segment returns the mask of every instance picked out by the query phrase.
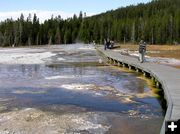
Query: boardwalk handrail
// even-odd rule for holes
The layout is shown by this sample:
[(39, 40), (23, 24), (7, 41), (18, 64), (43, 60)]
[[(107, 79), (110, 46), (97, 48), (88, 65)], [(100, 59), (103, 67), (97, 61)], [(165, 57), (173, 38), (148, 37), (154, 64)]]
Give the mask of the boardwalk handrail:
[(163, 134), (165, 133), (165, 121), (168, 120), (178, 120), (176, 119), (180, 118), (180, 104), (178, 104), (178, 99), (180, 102), (180, 69), (177, 69), (169, 66), (146, 62), (142, 64), (135, 58), (128, 56), (122, 55), (119, 53), (109, 50), (104, 51), (103, 47), (96, 47), (97, 50), (101, 53), (107, 58), (114, 61), (115, 62), (117, 62), (128, 65), (143, 71), (143, 72), (148, 73), (158, 81), (162, 86), (162, 88), (164, 92), (165, 98), (167, 102), (167, 108), (166, 113), (162, 127), (160, 133)]

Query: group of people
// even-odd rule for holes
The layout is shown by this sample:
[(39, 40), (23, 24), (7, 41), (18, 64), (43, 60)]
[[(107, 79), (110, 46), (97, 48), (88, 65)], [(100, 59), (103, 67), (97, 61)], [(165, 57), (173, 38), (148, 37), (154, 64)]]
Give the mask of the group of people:
[(106, 39), (104, 39), (104, 50), (108, 49), (113, 48), (114, 44), (114, 41), (113, 41), (108, 38)]

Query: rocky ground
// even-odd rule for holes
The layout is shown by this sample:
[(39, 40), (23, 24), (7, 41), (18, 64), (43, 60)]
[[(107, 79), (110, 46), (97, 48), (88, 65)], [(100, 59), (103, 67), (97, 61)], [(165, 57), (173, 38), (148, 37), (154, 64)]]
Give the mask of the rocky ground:
[[(139, 112), (132, 110), (129, 111), (128, 115), (124, 116), (124, 115), (119, 113), (103, 112), (87, 112), (80, 108), (67, 107), (61, 106), (63, 107), (55, 106), (50, 109), (56, 109), (61, 112), (55, 113), (57, 112), (53, 112), (32, 108), (27, 108), (19, 110), (15, 110), (13, 111), (0, 114), (0, 134), (105, 134), (103, 133), (112, 134), (117, 134), (121, 133), (128, 134), (139, 134), (139, 132), (149, 134), (158, 134), (163, 120), (161, 117), (155, 117), (151, 118), (150, 116), (139, 116)], [(64, 110), (69, 110), (65, 113)], [(137, 124), (135, 122), (138, 120)], [(155, 129), (150, 129), (153, 127)]]
[(36, 134), (34, 133), (41, 134), (52, 134), (73, 133), (97, 133), (102, 134), (100, 133), (104, 133), (111, 127), (107, 124), (106, 123), (106, 118), (102, 116), (104, 115), (99, 113), (88, 112), (70, 113), (56, 114), (52, 112), (47, 112), (32, 108), (27, 108), (21, 110), (13, 111), (1, 114), (0, 115), (0, 134)]

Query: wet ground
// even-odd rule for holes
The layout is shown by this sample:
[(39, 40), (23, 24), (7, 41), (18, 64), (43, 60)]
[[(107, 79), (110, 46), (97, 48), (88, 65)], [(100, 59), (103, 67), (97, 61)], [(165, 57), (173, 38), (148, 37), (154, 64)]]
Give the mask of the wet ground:
[[(21, 134), (28, 133), (51, 134), (60, 133), (85, 133), (99, 134), (108, 133), (112, 134), (119, 133), (129, 134), (148, 133), (159, 133), (163, 120), (163, 111), (158, 100), (159, 96), (155, 94), (156, 90), (146, 80), (142, 79), (139, 74), (127, 72), (115, 67), (109, 66), (104, 63), (91, 45), (77, 45), (56, 46), (37, 48), (32, 48), (6, 49), (0, 50), (6, 60), (1, 60), (0, 69), (0, 133), (14, 133)], [(12, 55), (8, 58), (8, 53)]]

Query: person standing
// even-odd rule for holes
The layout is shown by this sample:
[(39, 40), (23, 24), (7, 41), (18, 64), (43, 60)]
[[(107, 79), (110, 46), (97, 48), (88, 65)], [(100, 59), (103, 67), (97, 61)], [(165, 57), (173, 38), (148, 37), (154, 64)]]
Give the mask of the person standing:
[(144, 60), (146, 49), (146, 41), (145, 43), (142, 39), (139, 44), (139, 60), (142, 64), (144, 61)]
[(110, 47), (110, 40), (111, 39), (107, 38), (106, 43), (107, 48), (109, 49)]
[(108, 40), (104, 39), (104, 50), (108, 49), (107, 48), (107, 41)]

